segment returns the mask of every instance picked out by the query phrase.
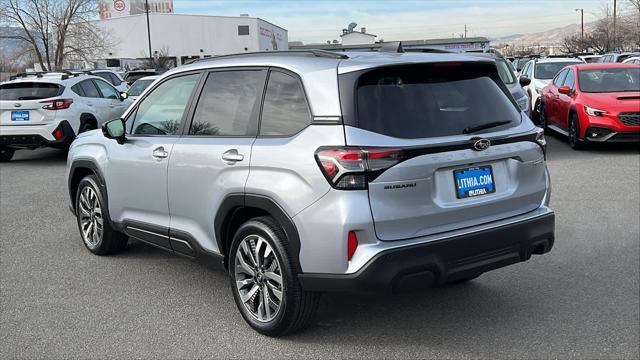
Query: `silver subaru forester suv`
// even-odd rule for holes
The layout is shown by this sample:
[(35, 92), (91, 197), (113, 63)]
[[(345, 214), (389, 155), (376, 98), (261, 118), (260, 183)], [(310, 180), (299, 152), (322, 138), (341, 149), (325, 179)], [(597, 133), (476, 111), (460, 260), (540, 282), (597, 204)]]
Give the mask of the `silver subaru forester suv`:
[(494, 60), (456, 54), (385, 52), (334, 53), (323, 51), (290, 51), (223, 56), (176, 68), (157, 79), (123, 115), (95, 131), (79, 135), (68, 154), (68, 189), (82, 239), (89, 251), (102, 256), (125, 249), (129, 237), (193, 259), (221, 264), (229, 273), (234, 300), (247, 323), (260, 333), (276, 337), (299, 330), (313, 322), (321, 291), (392, 292), (470, 280), (488, 271), (522, 261), (551, 250), (554, 240), (554, 212), (548, 207), (550, 192), (543, 134), (520, 109), (499, 77)]

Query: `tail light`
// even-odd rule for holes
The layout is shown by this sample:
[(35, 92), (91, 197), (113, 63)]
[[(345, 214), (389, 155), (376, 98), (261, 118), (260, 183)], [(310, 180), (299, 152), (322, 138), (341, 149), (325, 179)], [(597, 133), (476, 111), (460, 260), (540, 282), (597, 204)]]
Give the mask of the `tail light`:
[(368, 182), (385, 170), (395, 165), (404, 160), (404, 155), (402, 149), (384, 148), (329, 147), (322, 147), (316, 151), (316, 158), (321, 170), (329, 182), (334, 188), (346, 190), (366, 190)]
[(61, 126), (58, 126), (52, 133), (52, 134), (56, 140), (60, 140), (63, 138), (64, 134), (62, 129)]
[(41, 108), (48, 110), (60, 110), (69, 108), (73, 102), (73, 100), (71, 99), (57, 99), (53, 100), (41, 101), (41, 103), (46, 104), (48, 104), (44, 106)]

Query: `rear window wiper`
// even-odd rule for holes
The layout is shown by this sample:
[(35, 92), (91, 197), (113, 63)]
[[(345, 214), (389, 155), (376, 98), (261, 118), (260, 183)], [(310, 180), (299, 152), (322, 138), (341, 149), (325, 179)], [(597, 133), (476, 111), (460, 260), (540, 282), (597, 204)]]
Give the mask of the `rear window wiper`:
[(505, 121), (497, 121), (484, 124), (471, 127), (468, 127), (463, 130), (463, 134), (468, 134), (476, 132), (482, 130), (499, 126), (511, 123), (510, 119)]

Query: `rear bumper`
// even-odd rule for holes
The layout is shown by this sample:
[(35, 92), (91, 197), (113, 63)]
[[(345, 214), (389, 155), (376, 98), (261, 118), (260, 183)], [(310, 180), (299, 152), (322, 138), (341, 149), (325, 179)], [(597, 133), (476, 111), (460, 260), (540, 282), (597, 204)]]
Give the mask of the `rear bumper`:
[[(11, 126), (4, 126), (0, 127), (0, 146), (4, 146), (18, 148), (25, 148), (48, 147), (63, 148), (69, 146), (75, 138), (75, 133), (73, 129), (67, 121), (63, 120), (61, 122), (49, 125), (29, 126), (31, 125)], [(63, 133), (63, 137), (57, 141), (52, 134), (59, 127)]]
[(305, 273), (298, 276), (304, 290), (311, 291), (383, 292), (393, 292), (430, 286), (471, 276), (519, 262), (528, 260), (532, 254), (543, 254), (550, 251), (554, 243), (555, 214), (550, 212), (540, 216), (498, 227), (436, 241), (387, 250), (378, 254), (357, 272), (352, 274), (321, 274)]

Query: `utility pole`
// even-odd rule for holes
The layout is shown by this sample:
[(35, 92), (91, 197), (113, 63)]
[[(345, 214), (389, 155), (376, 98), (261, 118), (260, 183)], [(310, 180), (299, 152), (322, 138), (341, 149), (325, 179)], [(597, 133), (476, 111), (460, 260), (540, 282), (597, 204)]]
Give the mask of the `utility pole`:
[(581, 43), (582, 51), (585, 51), (584, 36), (584, 10), (583, 8), (579, 8), (574, 10), (579, 11), (580, 11), (581, 15)]
[(146, 19), (147, 25), (148, 41), (149, 57), (150, 61), (153, 61), (153, 57), (151, 43), (150, 27), (149, 18), (149, 7), (148, 0), (145, 0)]
[(464, 32), (464, 38), (467, 38), (467, 27), (465, 23)]
[(616, 0), (614, 0), (613, 5), (613, 30), (612, 39), (613, 45), (612, 43), (613, 50), (616, 50)]

